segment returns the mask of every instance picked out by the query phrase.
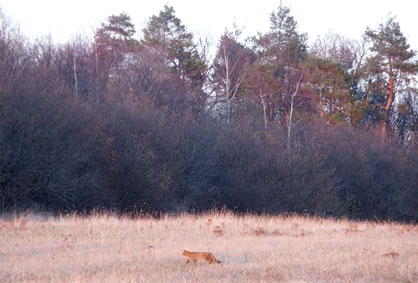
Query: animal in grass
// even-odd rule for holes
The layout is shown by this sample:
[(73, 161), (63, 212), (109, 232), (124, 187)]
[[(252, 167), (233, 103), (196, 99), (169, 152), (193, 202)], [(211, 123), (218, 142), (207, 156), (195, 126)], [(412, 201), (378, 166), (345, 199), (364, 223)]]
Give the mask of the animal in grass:
[(205, 261), (209, 263), (210, 264), (221, 263), (220, 261), (216, 259), (214, 255), (210, 252), (192, 252), (184, 250), (182, 254), (183, 256), (187, 257), (186, 264), (187, 264), (191, 261), (193, 261), (195, 263), (199, 260)]

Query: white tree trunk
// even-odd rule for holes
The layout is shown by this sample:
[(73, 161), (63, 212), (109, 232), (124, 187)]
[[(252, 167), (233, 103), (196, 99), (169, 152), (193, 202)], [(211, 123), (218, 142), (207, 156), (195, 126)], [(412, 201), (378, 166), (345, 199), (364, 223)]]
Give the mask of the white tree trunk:
[(296, 88), (292, 95), (291, 96), (290, 113), (289, 113), (287, 129), (288, 128), (287, 142), (287, 146), (288, 150), (290, 150), (291, 142), (292, 121), (293, 117), (294, 107), (295, 109), (294, 103), (294, 99), (296, 96), (302, 80), (303, 76), (303, 72), (302, 72), (299, 80), (296, 86)]
[(268, 125), (267, 116), (267, 108), (264, 98), (263, 94), (261, 88), (259, 92), (263, 108), (263, 112), (264, 120), (265, 129), (267, 129)]
[(73, 66), (74, 80), (75, 94), (77, 98), (78, 96), (78, 80), (77, 71), (76, 58), (76, 54), (74, 50), (73, 59)]

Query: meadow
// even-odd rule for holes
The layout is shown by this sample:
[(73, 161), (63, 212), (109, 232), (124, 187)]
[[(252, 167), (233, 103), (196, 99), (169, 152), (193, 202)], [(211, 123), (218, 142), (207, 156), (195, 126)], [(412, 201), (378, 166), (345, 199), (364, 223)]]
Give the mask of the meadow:
[[(0, 282), (290, 282), (418, 282), (418, 226), (412, 224), (365, 222), (297, 216), (237, 215), (226, 212), (213, 212), (208, 214), (196, 215), (185, 214), (174, 216), (129, 218), (108, 214), (96, 214), (84, 217), (75, 215), (55, 217), (30, 214), (26, 216), (3, 216), (0, 221)], [(212, 252), (222, 263), (213, 265), (202, 262), (186, 264), (186, 259), (182, 255), (183, 250)]]

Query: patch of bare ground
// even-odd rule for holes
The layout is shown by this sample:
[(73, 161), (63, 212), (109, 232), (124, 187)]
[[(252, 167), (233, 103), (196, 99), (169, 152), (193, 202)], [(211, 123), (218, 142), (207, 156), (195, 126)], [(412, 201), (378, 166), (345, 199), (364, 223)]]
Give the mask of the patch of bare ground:
[[(192, 215), (168, 216), (157, 219), (149, 218), (132, 219), (105, 214), (82, 217), (73, 216), (50, 218), (33, 215), (0, 219), (0, 282), (192, 282), (418, 282), (418, 226), (393, 223), (353, 222), (345, 220), (321, 219), (295, 216), (291, 217), (277, 216), (238, 216), (228, 213), (211, 213), (198, 216)], [(186, 265), (182, 254), (183, 250), (212, 252), (223, 264), (211, 265), (204, 262)]]

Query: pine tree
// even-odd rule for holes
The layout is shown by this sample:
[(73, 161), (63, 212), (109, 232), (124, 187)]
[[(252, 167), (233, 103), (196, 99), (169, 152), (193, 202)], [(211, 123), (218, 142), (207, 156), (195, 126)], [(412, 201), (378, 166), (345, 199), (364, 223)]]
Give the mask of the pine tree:
[(412, 50), (407, 42), (406, 38), (401, 31), (399, 23), (392, 17), (384, 24), (380, 24), (378, 30), (367, 29), (364, 35), (365, 40), (371, 43), (371, 48), (372, 56), (367, 60), (366, 69), (369, 79), (369, 91), (372, 98), (376, 100), (383, 112), (380, 117), (382, 121), (381, 131), (383, 136), (387, 133), (392, 109), (396, 96), (405, 94), (406, 90), (411, 87), (415, 75), (418, 74), (418, 63), (415, 59), (416, 51)]
[(158, 16), (155, 15), (151, 17), (147, 27), (143, 31), (144, 36), (141, 42), (143, 47), (154, 49), (156, 53), (160, 53), (162, 61), (170, 66), (172, 70), (178, 73), (183, 81), (185, 83), (195, 90), (201, 90), (205, 79), (206, 69), (206, 65), (204, 61), (201, 57), (193, 40), (193, 34), (187, 31), (180, 19), (175, 16), (175, 12), (173, 8), (166, 5), (163, 11), (160, 11)]
[(94, 48), (95, 68), (97, 80), (97, 91), (100, 93), (106, 91), (109, 78), (113, 68), (114, 68), (124, 61), (126, 54), (133, 51), (138, 46), (138, 42), (133, 37), (135, 30), (130, 18), (126, 13), (122, 13), (119, 15), (113, 15), (108, 17), (106, 22), (102, 23), (101, 27), (96, 30), (95, 37)]
[(346, 121), (349, 115), (350, 103), (351, 102), (349, 88), (346, 82), (347, 74), (341, 65), (334, 61), (313, 56), (310, 56), (304, 65), (304, 70), (306, 81), (306, 89), (312, 96), (314, 102), (317, 102), (317, 110), (320, 118), (334, 123)]

